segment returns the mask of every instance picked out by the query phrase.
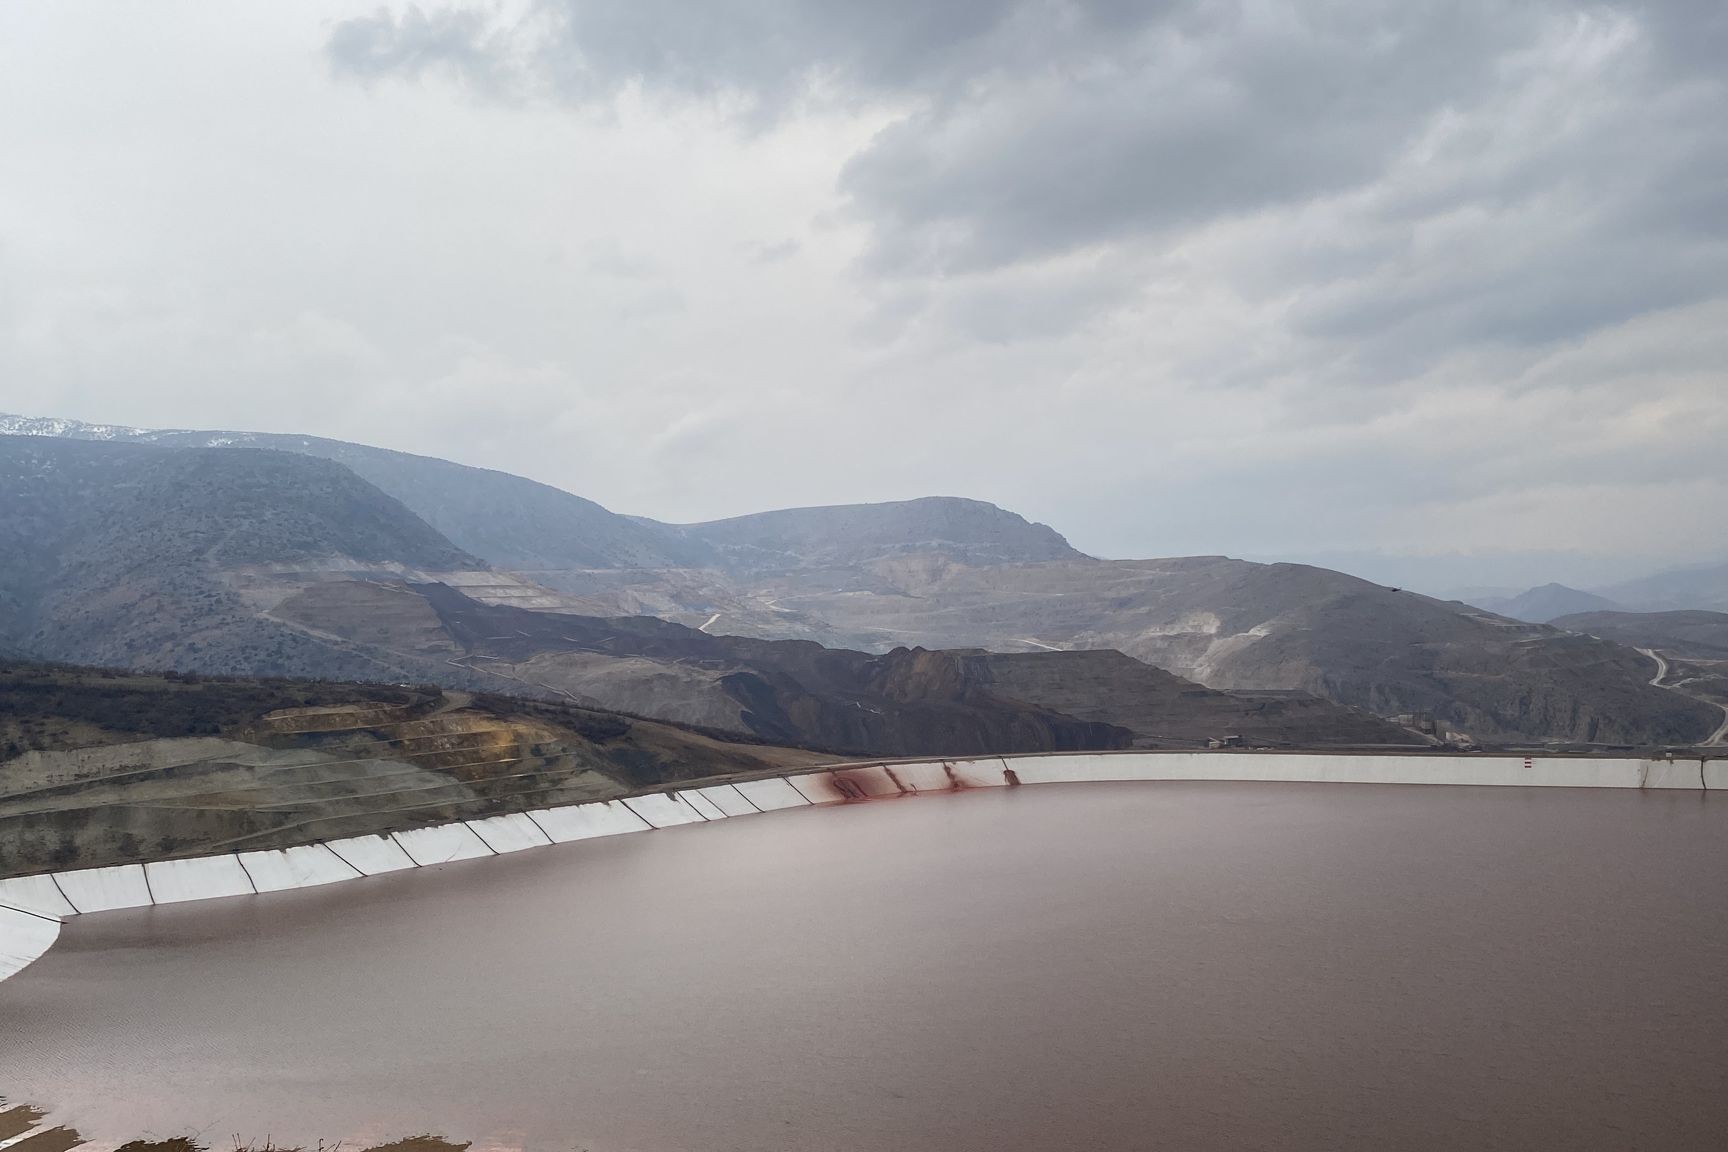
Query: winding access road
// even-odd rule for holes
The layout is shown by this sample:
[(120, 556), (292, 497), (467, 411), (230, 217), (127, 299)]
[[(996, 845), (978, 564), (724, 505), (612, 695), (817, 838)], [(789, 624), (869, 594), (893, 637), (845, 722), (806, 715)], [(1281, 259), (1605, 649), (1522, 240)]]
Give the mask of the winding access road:
[(1720, 746), (1728, 742), (1728, 705), (1688, 692), (1681, 685), (1670, 685), (1664, 683), (1669, 673), (1669, 665), (1665, 658), (1652, 648), (1637, 648), (1639, 652), (1653, 660), (1657, 666), (1657, 674), (1648, 682), (1653, 686), (1677, 692), (1695, 700), (1710, 704), (1723, 712), (1724, 716), (1723, 723), (1703, 742), (1702, 746)]

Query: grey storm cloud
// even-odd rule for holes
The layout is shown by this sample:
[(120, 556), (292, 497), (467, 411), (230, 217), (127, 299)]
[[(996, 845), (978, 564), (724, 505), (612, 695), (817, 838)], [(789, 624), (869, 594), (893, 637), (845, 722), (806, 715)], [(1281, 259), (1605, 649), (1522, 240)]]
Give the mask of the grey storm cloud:
[(980, 78), (977, 92), (936, 102), (883, 132), (847, 169), (842, 183), (860, 209), (882, 226), (875, 260), (880, 266), (989, 267), (1346, 189), (1371, 179), (1433, 110), (1488, 82), (1496, 45), (1525, 42), (1533, 22), (1527, 12), (1508, 16), (1449, 5), (1314, 6), (1313, 12), (1278, 20), (1246, 7), (1205, 21), (1155, 20), (1087, 45), (1088, 49)]
[(961, 491), (1057, 524), (1098, 554), (1629, 551), (1685, 560), (1719, 556), (1728, 485), (1728, 4), (1718, 0), (378, 0), (366, 5), (139, 5), (0, 4), (0, 97), (32, 115), (0, 119), (0, 409), (123, 423), (307, 431), (507, 468), (658, 519), (697, 520), (773, 507)]
[[(1458, 339), (1554, 340), (1719, 291), (1728, 267), (1728, 90), (1721, 67), (1728, 31), (1721, 3), (1580, 4), (1439, 0), (1346, 0), (1321, 4), (992, 0), (858, 4), (836, 0), (542, 0), (515, 24), (490, 23), (465, 8), (381, 13), (340, 24), (327, 47), (337, 73), (366, 79), (419, 74), (440, 63), (478, 84), (506, 75), (573, 103), (604, 101), (628, 85), (688, 98), (729, 96), (759, 119), (815, 97), (883, 101), (902, 113), (845, 164), (838, 189), (870, 234), (862, 268), (884, 277), (963, 276), (1124, 242), (1158, 246), (1189, 227), (1390, 185), (1331, 233), (1282, 242), (1266, 258), (1291, 265), (1297, 327), (1320, 339), (1392, 339), (1380, 354), (1396, 362)], [(1633, 40), (1602, 73), (1557, 93), (1548, 117), (1505, 125), (1523, 95), (1555, 81), (1549, 61), (1593, 25)], [(1500, 256), (1458, 271), (1411, 249), (1423, 222), (1470, 210), (1483, 216), (1477, 237)], [(1448, 117), (1465, 122), (1424, 179), (1391, 179)]]

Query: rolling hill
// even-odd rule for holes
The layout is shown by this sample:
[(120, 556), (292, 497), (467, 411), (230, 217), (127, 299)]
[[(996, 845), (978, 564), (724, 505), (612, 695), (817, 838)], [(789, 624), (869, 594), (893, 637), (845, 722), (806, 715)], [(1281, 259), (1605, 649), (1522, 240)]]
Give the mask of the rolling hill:
[(1529, 589), (1515, 596), (1483, 598), (1472, 601), (1476, 606), (1493, 613), (1519, 620), (1536, 623), (1550, 623), (1558, 617), (1577, 613), (1619, 610), (1620, 606), (1605, 597), (1556, 583)]
[(201, 672), (402, 679), (402, 669), (384, 668), (351, 649), (272, 622), (249, 602), (238, 575), (301, 568), (322, 572), (451, 573), (484, 567), (400, 505), (338, 464), (306, 457), (257, 450), (181, 451), (140, 444), (89, 443), (0, 436), (0, 644), (33, 655), (82, 663), (151, 668), (194, 667)]
[(992, 694), (963, 676), (947, 654), (903, 651), (881, 655), (826, 649), (809, 642), (774, 642), (722, 637), (646, 617), (611, 620), (480, 603), (461, 590), (505, 580), (350, 469), (323, 458), (249, 447), (175, 448), (149, 443), (0, 436), (0, 543), (6, 544), (4, 642), (36, 657), (110, 666), (214, 674), (431, 682), (458, 689), (495, 688), (532, 696), (568, 699), (698, 724), (733, 734), (862, 755), (950, 754), (1123, 747), (1135, 739), (1127, 728)]
[(1214, 689), (1300, 690), (1381, 715), (1424, 713), (1479, 740), (1547, 739), (1614, 744), (1682, 743), (1705, 736), (1716, 726), (1712, 710), (1650, 686), (1645, 658), (1624, 646), (1383, 587), (1334, 571), (1290, 564), (1258, 564), (1216, 556), (1144, 561), (1076, 561), (973, 567), (937, 555), (901, 556), (862, 566), (844, 583), (790, 573), (762, 581), (741, 629), (772, 636), (779, 626), (809, 634), (814, 622), (866, 650), (911, 642), (946, 648), (982, 647), (998, 651), (1113, 649)]
[(1600, 637), (1633, 647), (1656, 649), (1679, 657), (1728, 662), (1728, 613), (1705, 611), (1677, 611), (1642, 613), (1608, 611), (1595, 611), (1557, 618), (1555, 626)]
[[(595, 696), (731, 731), (861, 754), (915, 754), (1119, 747), (1131, 739), (1127, 731), (973, 693), (883, 689), (883, 683), (912, 673), (861, 653), (830, 653), (812, 644), (776, 645), (747, 641), (758, 653), (729, 654), (722, 639), (649, 618), (613, 622), (480, 604), (456, 589), (485, 567), (399, 503), (340, 464), (322, 458), (250, 447), (172, 448), (157, 444), (0, 437), (0, 543), (10, 547), (4, 573), (6, 642), (38, 657), (97, 665), (215, 674), (436, 682), (455, 688), (500, 687), (550, 697), (564, 690), (542, 679), (504, 679), (486, 665), (499, 644), (524, 657), (571, 647), (567, 635), (616, 632), (644, 638), (635, 649), (615, 642), (590, 660)], [(675, 668), (693, 661), (729, 661), (719, 682), (740, 706), (719, 712), (688, 678), (677, 691), (647, 698), (598, 689), (644, 658), (676, 682)], [(357, 630), (339, 613), (317, 616), (309, 606), (370, 596), (385, 603), (365, 609)], [(431, 627), (400, 611), (413, 580), (443, 615)], [(531, 631), (539, 638), (528, 648), (517, 641)]]
[(699, 539), (655, 524), (612, 513), (594, 502), (518, 476), (434, 458), (317, 437), (228, 431), (154, 430), (0, 415), (0, 434), (107, 443), (133, 443), (186, 448), (256, 448), (303, 455), (336, 462), (400, 502), (457, 547), (496, 566), (518, 571), (605, 568), (654, 568), (700, 566), (713, 558)]
[[(1651, 685), (1645, 658), (1623, 645), (1387, 588), (1326, 569), (1208, 557), (1106, 562), (1081, 555), (1052, 530), (982, 502), (940, 498), (875, 505), (796, 509), (682, 527), (615, 515), (585, 500), (503, 474), (332, 441), (239, 433), (156, 432), (11, 418), (4, 426), (50, 439), (71, 437), (119, 448), (194, 443), (204, 452), (242, 452), (266, 442), (336, 462), (370, 479), (427, 528), (443, 528), (446, 546), (491, 566), (449, 576), (401, 573), (406, 584), (449, 584), (477, 600), (599, 619), (652, 615), (703, 632), (766, 640), (805, 640), (883, 657), (901, 649), (976, 649), (1013, 653), (1112, 649), (1206, 687), (1227, 692), (1304, 692), (1379, 717), (1421, 713), (1477, 740), (1679, 745), (1709, 735), (1717, 719), (1712, 707)], [(611, 701), (626, 698), (673, 715), (710, 714), (757, 732), (771, 708), (735, 708), (735, 693), (720, 701), (687, 664), (636, 653), (571, 654), (552, 645), (539, 654), (465, 658), (443, 622), (429, 626), (422, 615), (393, 634), (382, 604), (344, 633), (294, 596), (322, 581), (290, 582), (256, 565), (222, 579), (274, 628), (288, 622), (300, 637), (404, 678), (486, 677), (489, 661), (533, 662), (536, 689)], [(24, 649), (78, 659), (159, 661), (163, 639), (103, 648), (89, 631), (80, 645)], [(845, 729), (811, 713), (809, 732), (832, 733)], [(340, 675), (368, 675), (343, 662)]]
[[(1206, 689), (1113, 652), (1067, 652), (1056, 669), (1046, 654), (995, 654), (902, 648), (875, 654), (816, 645), (812, 642), (715, 635), (649, 617), (600, 618), (482, 604), (446, 586), (347, 582), (312, 585), (279, 607), (279, 618), (360, 644), (378, 645), (389, 658), (439, 657), (516, 691), (549, 692), (578, 703), (659, 717), (783, 743), (861, 754), (914, 755), (1149, 746), (1193, 747), (1230, 734), (1263, 743), (1421, 745), (1422, 738), (1379, 719), (1309, 696), (1277, 703)], [(411, 637), (413, 649), (396, 648)]]
[(1625, 582), (1603, 590), (1603, 594), (1619, 605), (1641, 612), (1658, 612), (1691, 610), (1728, 611), (1728, 563), (1674, 569), (1636, 580)]
[(674, 528), (677, 533), (710, 547), (718, 565), (736, 573), (847, 569), (896, 555), (935, 552), (972, 565), (1087, 559), (1053, 529), (982, 501), (951, 497), (929, 497), (906, 501), (779, 510)]

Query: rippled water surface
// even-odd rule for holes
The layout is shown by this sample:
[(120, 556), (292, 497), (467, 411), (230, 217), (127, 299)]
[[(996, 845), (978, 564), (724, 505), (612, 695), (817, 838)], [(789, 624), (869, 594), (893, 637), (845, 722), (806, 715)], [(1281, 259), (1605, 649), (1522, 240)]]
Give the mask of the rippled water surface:
[(1728, 1116), (1728, 803), (1700, 794), (1311, 785), (1089, 784), (1002, 789), (785, 813), (558, 847), (298, 892), (74, 919), (53, 952), (0, 989), (0, 1094), (36, 1102), (98, 1141), (196, 1130), (221, 1147), (232, 1133), (296, 1143), (375, 1140), (430, 1130), (486, 1146), (602, 1152), (1018, 1152), (1036, 1149), (1722, 1149)]

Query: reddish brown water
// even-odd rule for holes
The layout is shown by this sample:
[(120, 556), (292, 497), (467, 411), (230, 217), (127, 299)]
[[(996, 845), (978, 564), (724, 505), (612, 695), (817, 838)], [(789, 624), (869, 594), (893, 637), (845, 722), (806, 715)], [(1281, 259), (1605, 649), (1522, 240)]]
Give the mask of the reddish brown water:
[(101, 915), (70, 922), (57, 949), (0, 990), (0, 1093), (37, 1102), (97, 1139), (198, 1130), (223, 1147), (232, 1132), (283, 1141), (374, 1140), (427, 1129), (489, 1145), (600, 1152), (1019, 1152), (1033, 1150), (1713, 1149), (1728, 1142), (1728, 803), (1699, 794), (1311, 785), (1087, 785), (1033, 787), (810, 810), (598, 841), (291, 894)]

